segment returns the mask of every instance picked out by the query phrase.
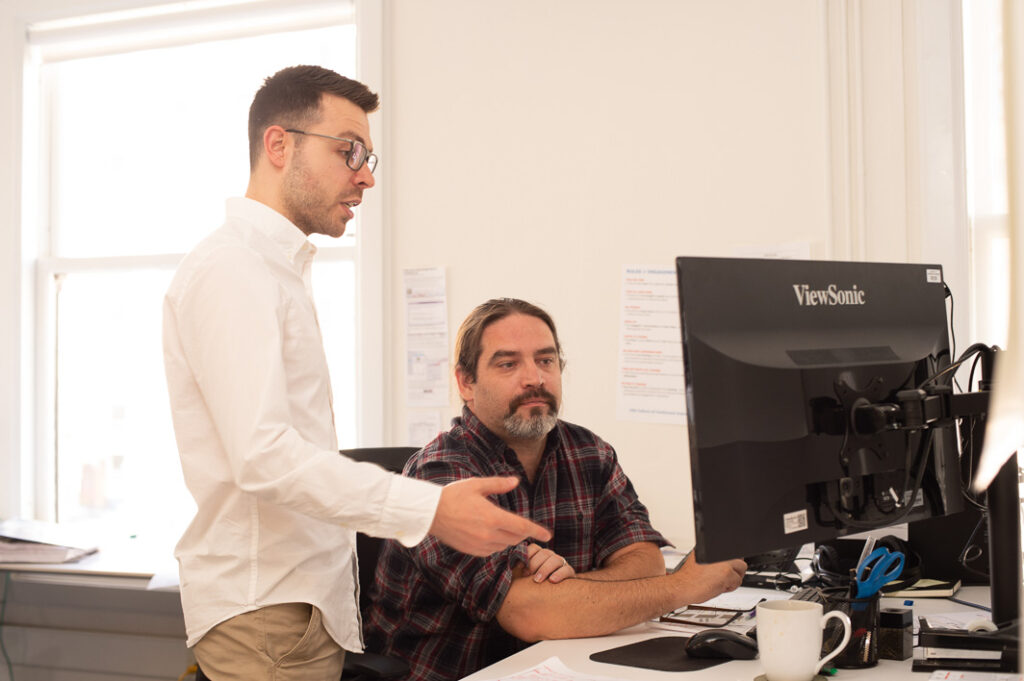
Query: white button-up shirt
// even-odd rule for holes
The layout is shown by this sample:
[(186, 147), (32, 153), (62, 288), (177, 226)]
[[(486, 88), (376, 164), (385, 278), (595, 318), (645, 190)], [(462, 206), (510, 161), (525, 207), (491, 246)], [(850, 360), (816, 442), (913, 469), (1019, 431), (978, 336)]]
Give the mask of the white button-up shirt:
[(296, 226), (268, 206), (249, 199), (229, 199), (225, 224), (205, 239), (182, 261), (164, 300), (164, 355), (175, 433), (186, 483), (198, 506), (197, 513), (176, 547), (188, 643), (192, 647), (212, 626), (239, 614), (277, 603), (306, 602), (321, 609), (327, 631), (344, 648), (358, 652), (362, 646), (356, 594), (355, 531), (397, 539), (411, 547), (427, 534), (440, 496), (440, 486), (387, 473), (373, 464), (355, 462), (339, 455), (332, 409), (328, 370), (309, 285), (309, 269), (316, 249)]

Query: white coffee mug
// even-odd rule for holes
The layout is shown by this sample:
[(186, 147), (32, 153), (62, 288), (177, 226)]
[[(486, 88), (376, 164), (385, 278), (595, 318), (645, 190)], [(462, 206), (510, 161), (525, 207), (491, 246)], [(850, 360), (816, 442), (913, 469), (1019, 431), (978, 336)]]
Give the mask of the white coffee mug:
[[(822, 605), (815, 602), (792, 600), (761, 601), (757, 606), (756, 625), (759, 656), (768, 681), (810, 681), (820, 670), (824, 664), (840, 653), (849, 641), (851, 634), (851, 622), (847, 615), (839, 611), (831, 611), (824, 615)], [(843, 623), (844, 635), (841, 644), (819, 661), (825, 623), (832, 618), (837, 618)]]

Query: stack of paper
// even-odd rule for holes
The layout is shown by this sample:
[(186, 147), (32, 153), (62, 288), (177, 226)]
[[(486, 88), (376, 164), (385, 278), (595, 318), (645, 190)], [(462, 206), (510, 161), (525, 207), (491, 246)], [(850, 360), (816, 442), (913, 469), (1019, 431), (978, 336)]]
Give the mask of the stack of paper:
[(9, 520), (0, 522), (0, 563), (62, 563), (76, 560), (97, 551), (97, 547), (74, 531), (53, 523), (29, 520)]

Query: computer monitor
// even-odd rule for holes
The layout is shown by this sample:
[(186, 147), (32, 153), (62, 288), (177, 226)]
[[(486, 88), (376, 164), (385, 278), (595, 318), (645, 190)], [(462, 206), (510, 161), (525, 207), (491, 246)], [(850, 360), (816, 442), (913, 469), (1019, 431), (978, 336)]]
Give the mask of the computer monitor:
[[(696, 539), (695, 554), (702, 563), (740, 557), (963, 510), (955, 422), (940, 423), (931, 412), (950, 378), (950, 357), (942, 267), (937, 265), (680, 257), (677, 263)], [(918, 402), (922, 387), (930, 388), (930, 399)], [(913, 428), (905, 424), (931, 420), (930, 427)]]

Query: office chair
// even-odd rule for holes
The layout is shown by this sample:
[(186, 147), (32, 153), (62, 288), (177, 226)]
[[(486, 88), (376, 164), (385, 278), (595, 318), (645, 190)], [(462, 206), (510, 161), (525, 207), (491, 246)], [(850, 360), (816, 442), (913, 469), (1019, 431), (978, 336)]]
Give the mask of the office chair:
[[(409, 674), (409, 667), (404, 660), (366, 650), (362, 653), (346, 653), (341, 681), (384, 681)], [(383, 539), (357, 533), (356, 540), (356, 550), (358, 558), (359, 604), (360, 612), (364, 614), (364, 620), (370, 604), (370, 588), (374, 582), (379, 553), (383, 545)], [(357, 461), (374, 463), (393, 473), (401, 473), (405, 464), (412, 454), (419, 450), (415, 447), (375, 447), (341, 450), (342, 454)]]
[[(407, 675), (409, 671), (408, 664), (404, 660), (370, 651), (360, 653), (346, 652), (341, 681), (385, 681)], [(358, 559), (359, 607), (365, 618), (370, 601), (369, 592), (374, 580), (376, 567), (383, 540), (357, 532), (356, 547)], [(419, 449), (415, 447), (375, 447), (341, 450), (341, 454), (357, 461), (374, 463), (391, 472), (400, 473), (409, 457)], [(196, 666), (195, 681), (212, 681)]]

